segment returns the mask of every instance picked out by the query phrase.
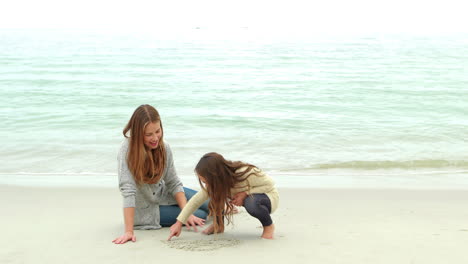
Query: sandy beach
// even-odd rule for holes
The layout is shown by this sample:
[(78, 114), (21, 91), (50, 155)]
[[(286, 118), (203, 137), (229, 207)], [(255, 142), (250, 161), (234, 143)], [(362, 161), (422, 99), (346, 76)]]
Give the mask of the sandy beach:
[(260, 239), (261, 229), (260, 224), (243, 210), (235, 216), (234, 226), (228, 226), (224, 235), (208, 236), (184, 230), (180, 237), (167, 242), (168, 228), (150, 231), (136, 231), (137, 242), (115, 246), (111, 241), (123, 232), (123, 224), (120, 193), (117, 189), (101, 188), (49, 188), (6, 186), (0, 186), (2, 215), (1, 221), (3, 229), (0, 251), (0, 263), (198, 263), (215, 261), (219, 263), (260, 262), (267, 263), (429, 263), (467, 263), (466, 245), (468, 245), (468, 192), (464, 190), (318, 189), (279, 189), (281, 197), (280, 206), (273, 216), (276, 227), (276, 240)]

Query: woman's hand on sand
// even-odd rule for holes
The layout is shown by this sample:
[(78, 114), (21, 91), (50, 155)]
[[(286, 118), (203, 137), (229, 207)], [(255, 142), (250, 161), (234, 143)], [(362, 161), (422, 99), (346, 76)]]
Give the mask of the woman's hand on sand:
[(247, 193), (245, 192), (242, 192), (235, 194), (232, 198), (230, 202), (232, 204), (238, 206), (242, 206), (244, 203), (245, 198), (247, 197)]
[(112, 242), (116, 244), (122, 244), (126, 243), (126, 242), (131, 240), (132, 242), (136, 242), (136, 236), (132, 233), (134, 232), (125, 232), (125, 234), (113, 240)]
[(205, 224), (205, 220), (201, 218), (197, 217), (193, 215), (191, 215), (188, 219), (186, 224), (187, 230), (191, 230), (190, 229), (192, 226), (195, 232), (197, 232), (198, 231), (196, 226), (203, 226)]
[(180, 234), (182, 230), (182, 222), (178, 221), (170, 227), (170, 234), (168, 238), (168, 242), (173, 236), (179, 237)]

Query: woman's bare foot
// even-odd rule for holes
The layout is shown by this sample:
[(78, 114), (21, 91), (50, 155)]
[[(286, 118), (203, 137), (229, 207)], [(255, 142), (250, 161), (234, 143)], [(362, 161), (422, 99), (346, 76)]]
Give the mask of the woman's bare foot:
[(272, 224), (268, 226), (264, 226), (263, 228), (263, 232), (261, 237), (267, 239), (273, 239), (274, 230), (275, 228), (274, 224)]

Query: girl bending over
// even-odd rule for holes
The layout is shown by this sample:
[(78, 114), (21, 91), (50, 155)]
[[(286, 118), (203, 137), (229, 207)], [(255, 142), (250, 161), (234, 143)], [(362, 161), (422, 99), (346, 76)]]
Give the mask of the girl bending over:
[(200, 160), (196, 166), (195, 171), (198, 177), (202, 190), (192, 197), (188, 203), (183, 209), (177, 218), (176, 223), (171, 226), (169, 240), (174, 236), (179, 236), (182, 229), (182, 225), (186, 223), (192, 213), (206, 201), (210, 199), (208, 204), (210, 215), (213, 219), (213, 224), (202, 232), (206, 234), (221, 233), (224, 231), (224, 220), (227, 220), (228, 224), (232, 221), (232, 217), (234, 205), (239, 206), (244, 206), (249, 214), (259, 220), (263, 227), (262, 238), (273, 239), (274, 227), (270, 214), (274, 212), (277, 208), (279, 200), (279, 195), (272, 179), (255, 166), (250, 164), (239, 161), (231, 161), (227, 160), (221, 155), (217, 153), (207, 153)]

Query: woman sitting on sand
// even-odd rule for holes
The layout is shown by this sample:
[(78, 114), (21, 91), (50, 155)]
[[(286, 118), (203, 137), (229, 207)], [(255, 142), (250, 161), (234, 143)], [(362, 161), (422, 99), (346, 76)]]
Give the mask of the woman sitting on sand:
[[(170, 226), (176, 222), (176, 217), (186, 205), (188, 199), (195, 195), (196, 191), (184, 187), (178, 177), (174, 167), (171, 149), (167, 143), (163, 141), (163, 128), (159, 114), (155, 108), (149, 105), (141, 105), (135, 111), (123, 131), (125, 139), (118, 155), (118, 167), (119, 185), (123, 200), (125, 231), (123, 235), (113, 240), (114, 244), (122, 244), (130, 240), (135, 242), (136, 238), (133, 229), (158, 229), (162, 226)], [(202, 226), (208, 214), (207, 204), (201, 204), (187, 216), (186, 226), (190, 227)]]
[(195, 171), (198, 177), (202, 190), (195, 195), (188, 203), (177, 218), (177, 222), (171, 226), (169, 240), (174, 236), (180, 236), (182, 224), (186, 224), (192, 213), (209, 198), (209, 208), (210, 214), (213, 218), (213, 224), (202, 232), (206, 234), (219, 233), (224, 232), (224, 218), (227, 218), (228, 224), (232, 221), (232, 217), (234, 205), (240, 206), (244, 206), (249, 214), (260, 220), (263, 228), (262, 238), (273, 239), (274, 227), (270, 214), (276, 210), (279, 200), (279, 195), (272, 179), (265, 174), (258, 168), (253, 165), (238, 161), (234, 162), (226, 160), (219, 153), (207, 153), (200, 160), (196, 166)]

